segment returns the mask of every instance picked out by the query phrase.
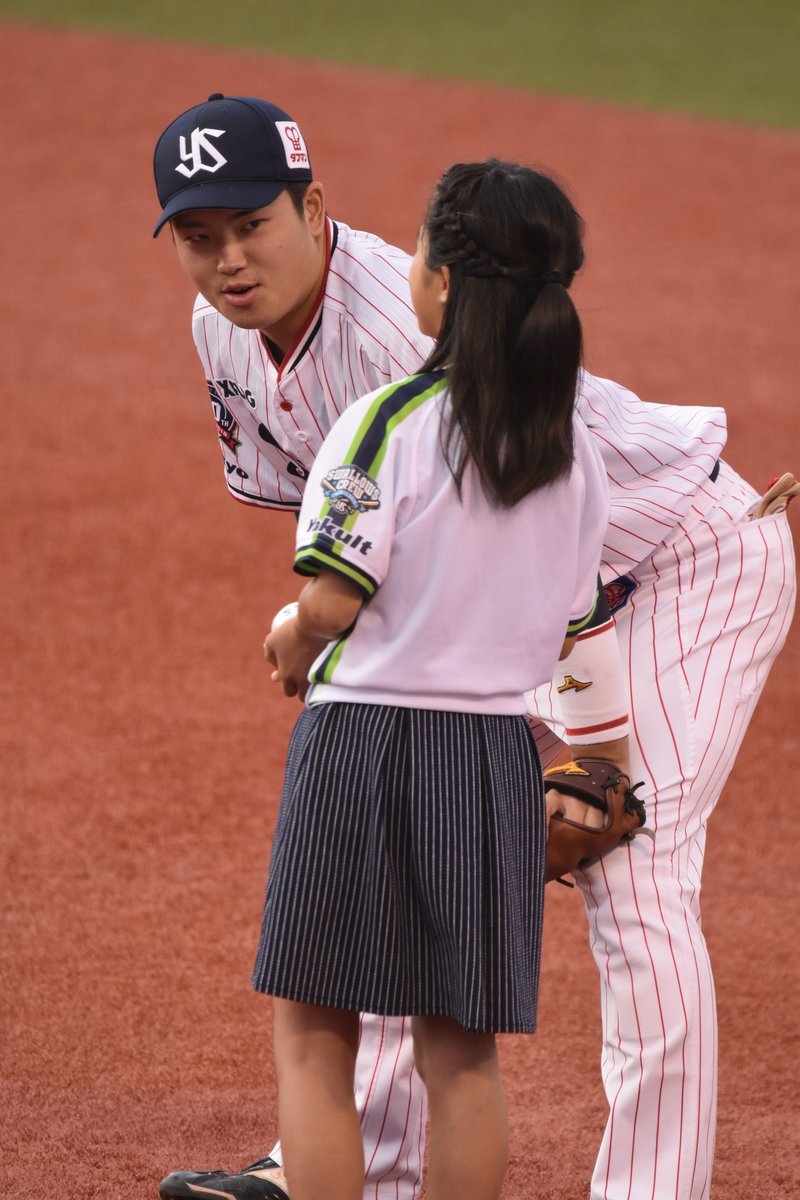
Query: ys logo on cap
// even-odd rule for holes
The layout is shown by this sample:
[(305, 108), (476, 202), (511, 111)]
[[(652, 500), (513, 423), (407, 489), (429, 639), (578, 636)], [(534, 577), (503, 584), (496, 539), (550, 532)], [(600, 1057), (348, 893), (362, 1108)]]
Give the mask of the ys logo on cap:
[[(209, 139), (223, 136), (226, 131), (217, 129), (205, 129), (195, 128), (191, 134), (191, 147), (187, 148), (186, 136), (180, 135), (180, 156), (183, 161), (176, 166), (175, 170), (189, 178), (195, 175), (198, 171), (203, 170), (213, 173), (228, 162)], [(210, 157), (210, 161), (203, 159), (204, 152)]]

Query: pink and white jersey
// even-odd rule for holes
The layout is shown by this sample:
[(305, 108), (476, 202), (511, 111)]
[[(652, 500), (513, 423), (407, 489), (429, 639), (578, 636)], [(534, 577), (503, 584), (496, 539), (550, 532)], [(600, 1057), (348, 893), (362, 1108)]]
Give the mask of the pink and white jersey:
[(643, 563), (675, 530), (690, 509), (694, 497), (713, 472), (727, 438), (726, 414), (722, 408), (660, 405), (644, 402), (619, 384), (582, 372), (578, 387), (577, 410), (601, 454), (607, 472), (610, 491), (611, 509), (600, 571), (605, 584)]
[(448, 404), (446, 373), (436, 371), (415, 376), (362, 398), (339, 419), (315, 461), (305, 491), (298, 528), (295, 567), (302, 575), (333, 570), (363, 590), (366, 601), (352, 630), (328, 646), (312, 668), (308, 703), (338, 700), (464, 712), (524, 714), (523, 694), (533, 682), (551, 680), (564, 638), (586, 626), (595, 609), (600, 552), (608, 516), (608, 491), (602, 463), (580, 421), (574, 423), (575, 460), (569, 476), (533, 493), (508, 510), (488, 501), (473, 468), (466, 471), (460, 496), (441, 449), (441, 421)]
[(297, 510), (312, 461), (338, 415), (358, 397), (418, 370), (430, 350), (431, 340), (420, 333), (409, 297), (407, 279), (410, 257), (373, 235), (327, 220), (328, 264), (320, 298), (301, 335), (278, 364), (261, 332), (237, 328), (200, 296), (196, 300), (193, 317), (193, 336), (204, 369), (223, 454), (227, 485), (234, 498), (263, 507)]

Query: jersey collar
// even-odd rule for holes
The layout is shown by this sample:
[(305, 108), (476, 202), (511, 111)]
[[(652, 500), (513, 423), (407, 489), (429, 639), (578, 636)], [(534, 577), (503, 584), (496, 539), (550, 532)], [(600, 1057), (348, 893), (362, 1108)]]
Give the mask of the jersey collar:
[(277, 368), (279, 380), (291, 370), (294, 369), (310, 347), (320, 328), (323, 308), (331, 259), (338, 243), (339, 231), (335, 222), (326, 216), (326, 252), (324, 273), (312, 308), (302, 329), (293, 343), (278, 362), (274, 346), (262, 331), (261, 338), (273, 363)]

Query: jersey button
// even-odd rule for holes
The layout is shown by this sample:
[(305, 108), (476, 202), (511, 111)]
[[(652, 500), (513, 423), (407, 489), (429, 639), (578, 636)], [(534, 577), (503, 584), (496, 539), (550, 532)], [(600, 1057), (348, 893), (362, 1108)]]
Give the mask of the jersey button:
[(282, 410), (287, 411), (291, 411), (293, 407), (292, 403), (286, 400), (281, 400), (279, 406)]
[(307, 432), (303, 430), (298, 430), (295, 435), (298, 441), (304, 443), (308, 442), (309, 436)]

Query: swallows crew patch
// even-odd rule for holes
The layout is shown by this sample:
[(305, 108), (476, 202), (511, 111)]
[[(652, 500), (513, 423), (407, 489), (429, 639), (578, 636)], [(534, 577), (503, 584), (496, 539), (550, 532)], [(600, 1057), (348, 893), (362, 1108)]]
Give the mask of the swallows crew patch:
[(380, 507), (380, 490), (374, 480), (361, 469), (351, 464), (330, 470), (322, 481), (322, 490), (331, 509), (335, 512), (346, 516)]

